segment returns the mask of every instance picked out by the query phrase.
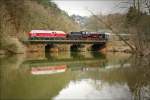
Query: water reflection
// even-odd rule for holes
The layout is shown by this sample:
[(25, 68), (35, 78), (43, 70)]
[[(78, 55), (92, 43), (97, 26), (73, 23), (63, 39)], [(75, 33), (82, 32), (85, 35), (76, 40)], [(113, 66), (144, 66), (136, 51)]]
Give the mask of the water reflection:
[(60, 66), (55, 66), (41, 67), (32, 67), (31, 70), (31, 74), (36, 75), (48, 74), (52, 74), (65, 72), (67, 68), (66, 65), (58, 65)]
[(98, 52), (85, 52), (81, 53), (71, 52), (63, 52), (61, 53), (49, 53), (44, 56), (39, 54), (38, 55), (34, 54), (30, 54), (25, 57), (20, 55), (6, 58), (0, 58), (1, 62), (1, 72), (0, 99), (44, 99), (48, 100), (53, 99), (112, 99), (110, 100), (123, 99), (149, 99), (150, 97), (150, 71), (149, 66), (133, 66), (133, 58), (128, 54), (118, 54), (120, 53), (112, 54), (102, 54)]
[[(96, 84), (95, 81), (90, 79), (88, 79), (84, 80), (86, 79), (79, 81), (72, 81), (69, 83), (67, 87), (60, 91), (58, 96), (54, 97), (53, 99), (57, 100), (62, 99), (85, 99), (83, 100), (89, 99), (106, 100), (106, 99), (109, 100), (131, 100), (132, 96), (131, 97), (131, 93), (127, 84), (117, 84), (109, 85), (109, 84), (99, 80), (96, 80)], [(97, 88), (97, 84), (98, 86), (100, 88)]]

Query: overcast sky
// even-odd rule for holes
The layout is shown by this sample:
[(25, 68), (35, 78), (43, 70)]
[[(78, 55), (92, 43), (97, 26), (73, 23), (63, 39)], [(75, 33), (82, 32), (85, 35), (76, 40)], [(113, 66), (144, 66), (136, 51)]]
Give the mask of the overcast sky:
[(53, 0), (53, 2), (55, 2), (58, 6), (61, 9), (65, 11), (70, 15), (74, 14), (83, 16), (87, 16), (91, 15), (89, 11), (86, 9), (88, 9), (95, 13), (100, 13), (105, 15), (107, 14), (121, 12), (121, 13), (127, 11), (127, 8), (120, 8), (125, 6), (123, 5), (127, 5), (122, 3), (119, 7), (118, 4), (122, 1), (120, 0)]

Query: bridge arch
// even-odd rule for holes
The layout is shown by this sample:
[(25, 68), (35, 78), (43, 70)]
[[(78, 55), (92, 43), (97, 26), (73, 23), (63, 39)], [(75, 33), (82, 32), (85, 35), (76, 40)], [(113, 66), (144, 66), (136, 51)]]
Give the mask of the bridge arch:
[(58, 51), (58, 47), (54, 44), (47, 44), (45, 47), (45, 51), (46, 53), (49, 52)]
[(102, 44), (94, 44), (91, 46), (91, 50), (94, 51), (99, 51), (105, 48), (106, 46), (106, 44), (104, 43), (100, 43)]
[(73, 44), (72, 46), (71, 44), (70, 50), (73, 51), (78, 51), (78, 48), (81, 46), (78, 44)]

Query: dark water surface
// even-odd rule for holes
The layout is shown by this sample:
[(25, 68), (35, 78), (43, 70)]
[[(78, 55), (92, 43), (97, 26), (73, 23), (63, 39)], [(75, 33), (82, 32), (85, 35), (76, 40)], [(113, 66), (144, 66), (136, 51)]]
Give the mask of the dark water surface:
[(104, 100), (104, 99), (111, 100), (146, 100), (150, 99), (150, 66), (144, 65), (141, 60), (135, 57), (128, 54), (119, 53), (111, 54), (113, 53), (106, 54), (102, 54), (98, 52), (85, 52), (79, 53), (61, 52), (63, 53), (35, 54), (37, 53), (28, 54), (27, 56), (23, 55), (19, 55), (8, 57), (4, 57), (0, 58), (0, 99), (4, 99), (25, 100), (34, 100), (39, 99), (37, 100), (66, 99), (85, 99), (85, 100), (89, 99), (93, 99)]

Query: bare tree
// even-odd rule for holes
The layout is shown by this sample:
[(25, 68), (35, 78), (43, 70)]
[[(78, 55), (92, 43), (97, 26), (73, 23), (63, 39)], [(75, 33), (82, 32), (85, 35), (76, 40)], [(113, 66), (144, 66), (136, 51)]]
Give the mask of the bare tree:
[(143, 0), (143, 2), (148, 10), (150, 15), (150, 0)]
[(112, 28), (111, 24), (107, 23), (101, 18), (94, 14), (92, 11), (88, 10), (96, 19), (105, 25), (105, 27), (112, 31), (113, 33), (117, 35), (120, 39), (121, 40), (127, 45), (130, 47), (133, 52), (135, 51), (135, 47), (130, 43), (125, 40), (120, 34), (119, 36), (119, 32), (116, 30)]

